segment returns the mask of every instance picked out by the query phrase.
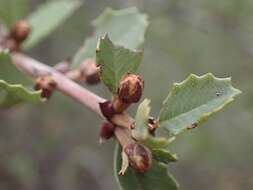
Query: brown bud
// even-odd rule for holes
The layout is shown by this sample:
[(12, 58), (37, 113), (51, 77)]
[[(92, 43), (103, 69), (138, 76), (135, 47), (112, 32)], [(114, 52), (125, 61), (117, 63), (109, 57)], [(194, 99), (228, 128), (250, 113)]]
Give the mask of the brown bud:
[(17, 22), (13, 27), (11, 31), (11, 37), (17, 41), (19, 43), (23, 42), (28, 36), (31, 30), (29, 25), (27, 21), (23, 20), (21, 20)]
[(143, 90), (144, 86), (144, 82), (138, 75), (132, 74), (127, 74), (127, 75), (123, 77), (119, 84), (118, 93), (119, 98), (126, 103), (135, 103), (139, 101), (142, 95)]
[(150, 150), (146, 147), (145, 146), (138, 143), (134, 143), (127, 145), (124, 149), (124, 150), (128, 157), (130, 166), (135, 170), (138, 172), (143, 173), (145, 172), (151, 167), (152, 163), (152, 154)]
[(92, 85), (96, 84), (100, 82), (100, 76), (98, 71), (97, 73), (95, 73), (88, 75), (86, 79), (86, 83)]
[(39, 77), (36, 81), (34, 88), (36, 90), (42, 90), (41, 97), (46, 98), (50, 98), (53, 92), (56, 87), (56, 83), (55, 82), (51, 77), (47, 76), (45, 77)]
[(110, 138), (114, 135), (114, 128), (115, 128), (113, 124), (107, 121), (104, 121), (102, 124), (100, 131), (100, 143), (102, 143), (106, 140)]
[(116, 113), (114, 109), (111, 101), (106, 101), (102, 103), (99, 103), (99, 106), (102, 113), (105, 118), (110, 121), (111, 119)]
[(92, 59), (86, 59), (85, 62), (84, 60), (80, 66), (81, 75), (85, 78), (87, 84), (95, 84), (99, 82), (100, 82), (100, 69), (96, 64), (96, 62)]

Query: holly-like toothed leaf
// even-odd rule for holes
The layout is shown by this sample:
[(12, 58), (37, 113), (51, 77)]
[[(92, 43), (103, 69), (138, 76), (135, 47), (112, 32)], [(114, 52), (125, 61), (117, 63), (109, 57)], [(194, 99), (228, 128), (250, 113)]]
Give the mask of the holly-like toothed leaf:
[(34, 46), (50, 34), (56, 29), (69, 17), (74, 13), (77, 8), (81, 5), (80, 1), (74, 0), (62, 0), (54, 1), (52, 0), (38, 7), (38, 9), (30, 15), (29, 16), (27, 20), (30, 25), (32, 30), (31, 33), (28, 38), (23, 45), (23, 48), (28, 49), (32, 48)]
[(158, 161), (163, 163), (168, 164), (168, 163), (177, 161), (177, 157), (176, 154), (173, 154), (167, 150), (159, 149), (153, 149), (152, 152), (153, 158)]
[(6, 51), (0, 51), (0, 106), (7, 107), (22, 102), (26, 102), (37, 103), (42, 101), (41, 97), (41, 93), (40, 91), (36, 91), (30, 90), (26, 87), (23, 85), (28, 85), (30, 82), (26, 77), (22, 75), (19, 71), (11, 62), (11, 58), (8, 52)]
[(117, 92), (118, 85), (121, 79), (125, 74), (130, 73), (135, 73), (137, 70), (141, 62), (143, 56), (143, 52), (134, 51), (125, 48), (121, 46), (115, 46), (106, 34), (105, 36), (99, 39), (96, 51), (96, 59), (97, 65), (101, 67), (101, 79), (105, 85), (109, 88), (112, 93), (116, 94)]
[(127, 170), (124, 175), (119, 175), (118, 173), (121, 167), (121, 147), (120, 149), (118, 145), (115, 150), (114, 161), (114, 174), (117, 181), (119, 185), (121, 190), (177, 190), (179, 186), (178, 184), (172, 175), (168, 173), (167, 165), (154, 159), (152, 161), (152, 165), (150, 169), (146, 172), (145, 173), (141, 173), (135, 172), (130, 166)]
[(171, 91), (168, 96), (164, 101), (159, 116), (159, 120), (160, 126), (168, 130), (172, 135), (176, 135), (188, 129), (194, 128), (198, 126), (205, 121), (212, 115), (219, 111), (228, 104), (234, 100), (234, 97), (241, 93), (239, 90), (234, 88), (231, 84), (231, 78), (216, 78), (213, 74), (209, 73), (202, 76), (197, 76), (192, 74), (184, 81), (180, 83), (175, 83)]
[(28, 9), (28, 0), (1, 0), (0, 3), (0, 22), (2, 22), (4, 23), (6, 27), (10, 28), (13, 25), (19, 20), (25, 17), (27, 13)]
[(72, 68), (78, 67), (82, 61), (88, 58), (95, 58), (95, 52), (97, 41), (99, 37), (103, 36), (107, 33), (110, 37), (113, 42), (117, 45), (123, 46), (130, 49), (135, 49), (139, 47), (144, 41), (144, 36), (146, 29), (148, 25), (147, 17), (145, 14), (141, 14), (136, 8), (130, 8), (119, 10), (113, 10), (108, 8), (95, 20), (93, 21), (94, 31), (93, 36), (87, 39), (84, 44), (77, 53), (74, 57), (72, 64)]

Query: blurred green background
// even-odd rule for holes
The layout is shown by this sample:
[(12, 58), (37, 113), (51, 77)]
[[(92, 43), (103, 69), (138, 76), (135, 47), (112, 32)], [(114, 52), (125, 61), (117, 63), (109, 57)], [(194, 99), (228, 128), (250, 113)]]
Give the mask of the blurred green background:
[[(90, 21), (95, 18), (107, 7), (117, 9), (135, 6), (141, 11), (148, 14), (150, 23), (145, 39), (144, 50), (144, 60), (140, 70), (145, 80), (145, 91), (144, 96), (152, 99), (152, 112), (156, 115), (172, 83), (182, 81), (191, 73), (200, 74), (211, 72), (220, 77), (232, 77), (234, 86), (242, 90), (243, 94), (238, 98), (222, 112), (212, 118), (202, 127), (184, 134), (172, 145), (171, 149), (178, 154), (179, 162), (171, 164), (170, 169), (181, 185), (181, 190), (194, 190), (198, 189), (213, 190), (253, 190), (253, 184), (253, 51), (253, 1), (248, 0), (101, 0), (86, 0), (81, 8), (56, 31), (41, 44), (28, 53), (33, 57), (52, 66), (67, 57), (73, 55), (82, 44), (86, 36), (90, 35), (92, 31)], [(95, 115), (77, 103), (56, 92), (49, 102), (40, 106), (32, 105), (24, 105), (6, 110), (0, 110), (0, 189), (7, 190), (93, 190), (117, 190), (118, 188), (113, 176), (112, 163), (114, 144), (113, 139), (103, 145), (98, 145), (100, 119)], [(107, 89), (101, 85), (87, 87), (92, 91), (106, 98), (110, 97)], [(44, 0), (30, 0), (30, 11), (34, 10)], [(133, 115), (135, 109), (131, 109)]]

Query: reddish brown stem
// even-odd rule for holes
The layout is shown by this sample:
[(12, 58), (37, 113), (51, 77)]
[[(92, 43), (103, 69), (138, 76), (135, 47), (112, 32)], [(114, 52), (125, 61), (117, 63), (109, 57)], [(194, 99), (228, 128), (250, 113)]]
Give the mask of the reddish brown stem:
[(54, 69), (61, 73), (65, 74), (65, 73), (69, 71), (70, 61), (71, 60), (67, 59), (65, 60), (60, 62), (54, 66)]
[[(56, 89), (80, 103), (99, 115), (99, 116), (103, 118), (102, 114), (99, 107), (99, 103), (107, 100), (89, 91), (75, 82), (71, 80), (53, 68), (46, 65), (23, 54), (19, 53), (14, 53), (13, 51), (12, 55), (13, 63), (22, 71), (35, 79), (39, 77), (46, 76), (50, 76), (56, 83)], [(113, 123), (118, 126), (123, 126), (115, 128), (115, 135), (122, 146), (124, 147), (127, 142), (128, 144), (131, 139), (130, 130), (129, 130), (133, 120), (131, 117), (126, 114), (116, 114), (112, 119)]]

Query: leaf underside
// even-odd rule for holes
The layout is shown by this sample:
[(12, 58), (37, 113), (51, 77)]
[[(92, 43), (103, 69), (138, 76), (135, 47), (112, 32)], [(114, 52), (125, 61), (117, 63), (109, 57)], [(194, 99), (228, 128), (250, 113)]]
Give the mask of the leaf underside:
[(144, 41), (144, 36), (146, 29), (148, 25), (147, 17), (145, 14), (141, 14), (136, 8), (131, 8), (119, 10), (113, 10), (108, 8), (95, 20), (93, 21), (94, 31), (93, 36), (86, 39), (84, 44), (73, 58), (72, 69), (78, 67), (82, 61), (88, 58), (95, 58), (96, 55), (95, 52), (97, 41), (101, 36), (108, 34), (114, 43), (117, 45), (123, 46), (130, 49), (135, 49), (139, 47)]
[(234, 97), (241, 93), (239, 90), (234, 88), (231, 84), (231, 78), (216, 78), (213, 74), (209, 73), (202, 76), (197, 76), (192, 74), (183, 82), (174, 84), (171, 91), (166, 99), (164, 100), (162, 108), (159, 115), (159, 122), (161, 126), (169, 131), (172, 135), (176, 135), (188, 129), (194, 128), (198, 126), (205, 121), (212, 115), (219, 111), (228, 104), (234, 100)]
[(124, 75), (128, 73), (135, 73), (137, 70), (139, 66), (143, 56), (142, 52), (133, 51), (120, 46), (115, 46), (112, 42), (107, 35), (99, 39), (98, 46), (96, 52), (96, 61), (99, 66), (101, 66), (101, 79), (106, 86), (110, 89), (112, 93), (116, 94), (119, 82)]
[(25, 49), (29, 49), (33, 47), (40, 42), (46, 37), (50, 34), (62, 24), (66, 19), (72, 15), (77, 8), (81, 5), (80, 1), (75, 0), (69, 1), (71, 0), (61, 0), (57, 1), (50, 1), (42, 5), (34, 12), (30, 15), (29, 16), (27, 20), (30, 25), (32, 30), (31, 33), (26, 41), (24, 42), (23, 47)]
[(118, 174), (119, 169), (120, 171), (121, 163), (121, 151), (118, 145), (117, 146), (115, 150), (114, 161), (114, 174), (118, 183), (120, 186), (121, 190), (174, 190), (178, 189), (178, 183), (177, 183), (172, 175), (168, 173), (167, 166), (166, 164), (156, 161), (158, 160), (153, 159), (152, 167), (146, 172), (142, 174), (140, 173), (135, 172), (132, 168), (129, 167), (125, 174), (123, 176)]

